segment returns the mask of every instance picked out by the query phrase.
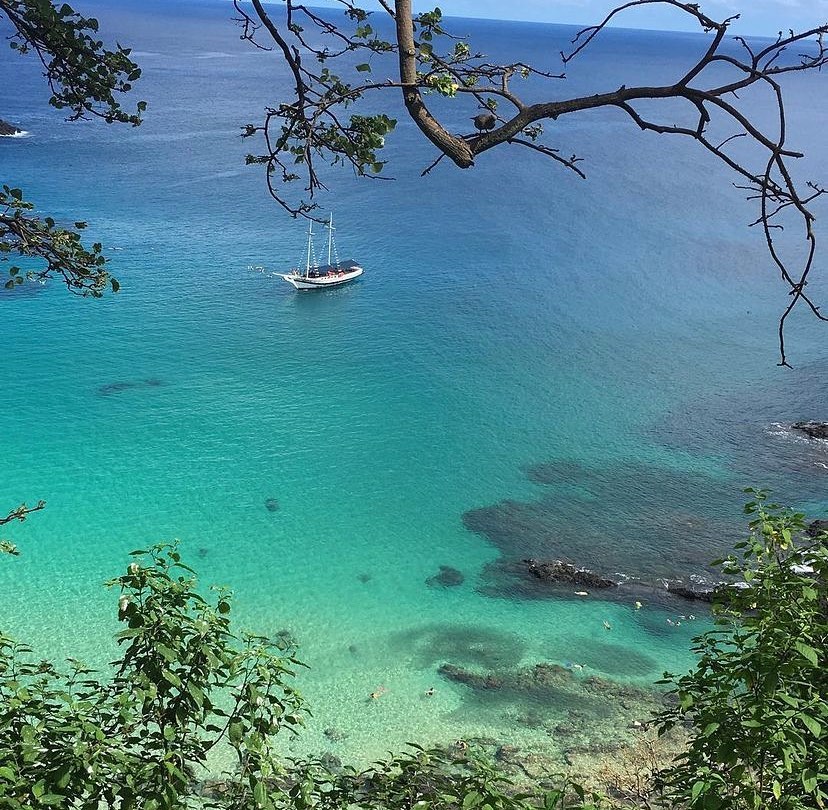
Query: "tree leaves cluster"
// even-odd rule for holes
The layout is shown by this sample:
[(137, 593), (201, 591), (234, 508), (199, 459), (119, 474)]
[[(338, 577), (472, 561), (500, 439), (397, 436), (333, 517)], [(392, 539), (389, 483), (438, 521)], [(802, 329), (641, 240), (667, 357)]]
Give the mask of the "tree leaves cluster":
[[(10, 47), (22, 55), (33, 55), (40, 62), (51, 93), (49, 102), (54, 108), (68, 111), (70, 120), (93, 117), (112, 123), (139, 125), (147, 103), (139, 101), (134, 112), (124, 109), (119, 100), (141, 76), (141, 69), (130, 59), (130, 49), (117, 45), (110, 49), (98, 35), (99, 24), (97, 19), (80, 15), (67, 3), (57, 4), (44, 0), (0, 0), (0, 24), (5, 19), (11, 26)], [(118, 284), (105, 269), (106, 259), (99, 243), (84, 248), (81, 231), (86, 227), (85, 222), (76, 222), (69, 226), (59, 226), (53, 218), (35, 216), (33, 204), (25, 199), (21, 190), (4, 185), (0, 197), (0, 260), (8, 261), (11, 256), (24, 257), (24, 266), (14, 263), (8, 269), (7, 289), (19, 286), (26, 279), (43, 282), (51, 278), (59, 278), (76, 294), (100, 297), (107, 288), (117, 291)]]
[(675, 685), (676, 706), (658, 719), (663, 732), (678, 724), (689, 725), (693, 733), (687, 752), (660, 777), (663, 790), (674, 806), (712, 810), (809, 810), (828, 806), (828, 550), (826, 533), (812, 539), (807, 533), (803, 515), (769, 504), (761, 491), (745, 508), (750, 518), (750, 539), (737, 545), (738, 554), (720, 562), (724, 573), (734, 577), (733, 585), (723, 589), (715, 608), (717, 628), (695, 639), (693, 650), (699, 658), (695, 671), (670, 682)]
[(267, 784), (277, 776), (274, 753), (275, 736), (281, 728), (294, 729), (303, 723), (303, 701), (288, 681), (298, 663), (284, 641), (230, 632), (231, 594), (219, 589), (209, 601), (197, 592), (192, 571), (182, 563), (174, 547), (162, 546), (135, 553), (125, 573), (108, 584), (119, 591), (118, 616), (125, 628), (116, 637), (124, 649), (110, 676), (95, 672), (73, 659), (66, 670), (32, 656), (31, 648), (0, 635), (0, 807), (33, 810), (50, 807), (144, 809), (179, 808), (196, 799), (209, 753), (219, 746), (232, 753), (236, 767), (217, 799), (198, 801), (204, 807), (263, 807)]
[(34, 204), (24, 199), (22, 190), (4, 185), (0, 191), (0, 261), (8, 262), (11, 256), (22, 258), (26, 264), (23, 268), (16, 261), (8, 269), (8, 280), (4, 283), (5, 289), (12, 289), (28, 280), (44, 283), (50, 278), (59, 277), (71, 292), (83, 296), (101, 297), (108, 287), (117, 292), (120, 283), (107, 272), (102, 245), (96, 242), (89, 249), (83, 245), (81, 232), (86, 226), (85, 222), (74, 222), (74, 228), (60, 227), (52, 217), (39, 217), (33, 214)]
[[(290, 760), (279, 756), (277, 737), (282, 730), (296, 731), (304, 724), (305, 704), (291, 682), (299, 663), (290, 640), (235, 633), (230, 624), (231, 593), (219, 588), (209, 600), (197, 593), (195, 577), (174, 546), (162, 545), (134, 553), (125, 573), (108, 584), (118, 591), (118, 617), (125, 628), (115, 637), (123, 649), (111, 672), (95, 672), (71, 658), (66, 669), (36, 658), (31, 648), (0, 633), (0, 808), (7, 810), (44, 810), (54, 808), (141, 810), (215, 809), (230, 810), (345, 810), (352, 807), (466, 810), (587, 810), (598, 807), (599, 798), (564, 780), (523, 794), (489, 762), (472, 751), (427, 749), (417, 747), (367, 769), (335, 768), (320, 760)], [(230, 753), (234, 764), (219, 775), (209, 767), (212, 752)]]
[[(23, 522), (28, 515), (34, 512), (42, 510), (46, 506), (45, 501), (41, 500), (34, 507), (29, 507), (24, 503), (12, 510), (4, 517), (0, 517), (0, 527), (15, 521)], [(16, 557), (19, 553), (16, 546), (11, 541), (0, 538), (0, 554), (8, 554)]]

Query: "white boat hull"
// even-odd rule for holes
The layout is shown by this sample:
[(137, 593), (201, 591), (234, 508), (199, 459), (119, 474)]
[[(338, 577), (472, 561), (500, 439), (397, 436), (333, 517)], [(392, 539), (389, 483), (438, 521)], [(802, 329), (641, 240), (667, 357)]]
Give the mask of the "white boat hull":
[(313, 290), (326, 289), (342, 285), (354, 280), (363, 274), (363, 267), (353, 266), (337, 271), (333, 271), (315, 276), (295, 273), (282, 274), (282, 278), (298, 290)]

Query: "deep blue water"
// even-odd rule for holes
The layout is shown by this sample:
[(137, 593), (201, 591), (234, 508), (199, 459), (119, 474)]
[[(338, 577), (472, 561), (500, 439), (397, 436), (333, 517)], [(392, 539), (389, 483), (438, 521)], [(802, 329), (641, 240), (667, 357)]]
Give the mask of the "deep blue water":
[[(341, 290), (306, 297), (250, 265), (280, 271), (299, 260), (305, 230), (268, 199), (260, 169), (245, 166), (240, 128), (286, 92), (286, 77), (273, 58), (240, 42), (226, 2), (88, 4), (113, 37), (132, 45), (145, 73), (135, 93), (151, 105), (140, 129), (65, 122), (51, 109), (35, 64), (0, 48), (0, 115), (31, 132), (30, 138), (0, 141), (0, 176), (58, 219), (88, 219), (91, 237), (105, 242), (123, 291), (100, 301), (76, 300), (55, 284), (0, 297), (4, 423), (0, 461), (0, 496), (9, 506), (44, 498), (49, 508), (13, 531), (25, 555), (0, 567), (2, 625), (46, 653), (99, 659), (114, 626), (113, 596), (100, 585), (124, 566), (126, 551), (176, 537), (205, 580), (235, 587), (240, 621), (265, 633), (290, 628), (312, 668), (302, 681), (317, 715), (306, 746), (329, 747), (320, 730), (333, 725), (352, 730), (338, 750), (367, 757), (411, 738), (442, 740), (479, 732), (519, 741), (536, 739), (516, 718), (526, 707), (484, 703), (435, 674), (443, 660), (478, 663), (481, 647), (503, 664), (581, 660), (590, 672), (647, 684), (669, 667), (689, 666), (688, 640), (698, 625), (667, 626), (672, 610), (565, 598), (531, 600), (502, 564), (532, 556), (561, 556), (605, 570), (652, 576), (697, 574), (741, 532), (742, 486), (762, 485), (815, 515), (825, 513), (828, 449), (792, 435), (785, 425), (799, 418), (825, 418), (826, 330), (806, 316), (793, 316), (788, 334), (793, 371), (776, 368), (776, 319), (787, 299), (750, 221), (756, 216), (726, 172), (690, 144), (638, 132), (619, 112), (603, 111), (551, 123), (562, 153), (583, 155), (587, 182), (529, 152), (495, 150), (466, 173), (443, 163), (425, 179), (418, 176), (434, 155), (402, 117), (389, 145), (393, 183), (368, 183), (339, 171), (323, 204), (334, 211), (342, 253), (365, 265), (365, 280)], [(551, 91), (562, 95), (672, 77), (704, 44), (697, 35), (612, 30)], [(812, 179), (826, 178), (824, 74), (787, 81), (791, 142), (809, 153), (798, 171)], [(550, 66), (572, 28), (458, 20), (481, 49)], [(463, 571), (463, 586), (440, 590), (424, 583), (443, 564)], [(439, 105), (460, 131), (475, 111)], [(389, 691), (366, 710), (365, 696), (381, 683)], [(824, 274), (810, 288), (826, 293)]]

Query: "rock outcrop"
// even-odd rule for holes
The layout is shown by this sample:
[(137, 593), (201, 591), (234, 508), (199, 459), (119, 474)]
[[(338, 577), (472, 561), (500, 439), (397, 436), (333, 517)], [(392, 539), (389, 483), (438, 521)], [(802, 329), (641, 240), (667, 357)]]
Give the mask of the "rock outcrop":
[(12, 136), (17, 135), (22, 133), (22, 131), (0, 118), (0, 137), (5, 136)]
[(538, 561), (530, 559), (525, 561), (531, 574), (539, 579), (555, 583), (565, 583), (589, 588), (598, 589), (617, 587), (618, 582), (585, 568), (580, 568), (560, 560), (546, 561)]
[(582, 568), (559, 560), (541, 561), (527, 559), (522, 562), (526, 566), (523, 571), (535, 579), (551, 585), (561, 585), (584, 589), (579, 595), (586, 596), (586, 591), (599, 591), (613, 589), (613, 598), (632, 599), (652, 599), (661, 593), (689, 600), (711, 603), (717, 589), (726, 583), (720, 582), (665, 580), (647, 581), (639, 578), (619, 575), (615, 579), (586, 568)]
[(828, 422), (808, 421), (806, 422), (796, 422), (791, 425), (792, 429), (805, 433), (808, 437), (816, 439), (828, 439)]
[(704, 602), (711, 603), (714, 595), (718, 586), (703, 586), (692, 584), (688, 584), (681, 581), (665, 581), (664, 584), (666, 591), (671, 594), (689, 600), (696, 600)]
[(815, 520), (807, 525), (806, 533), (811, 537), (815, 538), (828, 531), (828, 520)]

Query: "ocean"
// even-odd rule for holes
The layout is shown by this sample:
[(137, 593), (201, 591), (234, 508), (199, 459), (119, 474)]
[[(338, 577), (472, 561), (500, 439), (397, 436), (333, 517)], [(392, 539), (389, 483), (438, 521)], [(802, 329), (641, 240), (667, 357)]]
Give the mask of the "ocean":
[[(643, 578), (708, 576), (708, 562), (744, 535), (743, 487), (759, 486), (816, 518), (826, 516), (828, 447), (790, 432), (792, 420), (826, 417), (827, 328), (801, 312), (792, 316), (787, 339), (793, 370), (777, 367), (776, 320), (788, 300), (751, 221), (757, 216), (729, 173), (692, 144), (640, 132), (618, 111), (599, 111), (550, 124), (561, 153), (582, 155), (586, 181), (526, 150), (494, 149), (467, 172), (443, 163), (421, 179), (434, 154), (403, 116), (388, 146), (392, 182), (367, 182), (337, 171), (321, 204), (334, 215), (340, 252), (366, 267), (363, 280), (340, 289), (302, 296), (276, 276), (301, 259), (306, 230), (268, 198), (261, 168), (245, 166), (241, 128), (290, 91), (276, 59), (240, 41), (228, 2), (77, 3), (100, 18), (104, 32), (133, 48), (144, 73), (134, 97), (150, 102), (145, 124), (136, 129), (93, 122), (68, 123), (53, 109), (35, 63), (0, 47), (0, 115), (31, 134), (0, 141), (0, 176), (60, 221), (88, 220), (90, 239), (103, 241), (123, 290), (98, 301), (76, 299), (56, 283), (0, 294), (4, 425), (0, 456), (0, 495), (7, 508), (44, 498), (48, 507), (21, 525), (3, 527), (23, 553), (0, 564), (0, 619), (4, 631), (31, 643), (43, 657), (75, 656), (100, 665), (115, 656), (116, 595), (102, 585), (126, 566), (128, 551), (175, 538), (202, 581), (232, 586), (237, 624), (264, 634), (292, 633), (309, 668), (298, 680), (313, 712), (304, 734), (285, 748), (363, 762), (412, 741), (438, 743), (474, 737), (559, 750), (626, 733), (619, 715), (588, 691), (591, 677), (638, 688), (691, 665), (690, 638), (707, 626), (703, 611), (681, 602), (632, 603), (529, 588), (520, 560), (558, 557), (605, 572)], [(700, 35), (610, 30), (550, 88), (555, 96), (674, 76), (705, 43)], [(557, 71), (555, 56), (575, 31), (563, 26), (456, 19), (452, 25), (494, 56), (529, 59)], [(827, 177), (825, 74), (788, 77), (789, 142), (807, 153), (796, 169), (812, 180)], [(473, 690), (438, 673), (444, 662), (481, 671), (514, 671), (542, 661), (573, 671), (570, 690)], [(443, 565), (461, 571), (462, 583), (444, 587), (432, 580)], [(828, 286), (821, 259), (810, 290), (824, 301)], [(476, 110), (442, 105), (459, 130)], [(761, 118), (768, 100), (747, 98)], [(817, 238), (826, 236), (817, 205)]]

